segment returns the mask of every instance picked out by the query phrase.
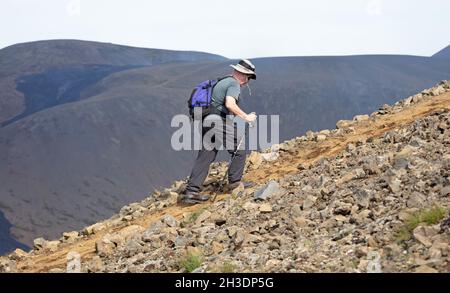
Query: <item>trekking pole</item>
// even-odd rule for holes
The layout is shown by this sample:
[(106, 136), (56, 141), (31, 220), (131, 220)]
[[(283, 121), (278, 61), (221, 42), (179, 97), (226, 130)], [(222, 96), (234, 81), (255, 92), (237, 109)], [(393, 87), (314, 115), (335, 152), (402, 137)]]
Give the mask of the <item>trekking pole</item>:
[[(245, 133), (241, 138), (236, 149), (233, 153), (229, 162), (228, 167), (222, 179), (219, 184), (219, 188), (217, 189), (221, 190), (223, 188), (224, 184), (225, 181), (229, 172), (230, 167), (231, 163), (235, 157), (245, 137)], [(217, 192), (216, 192), (212, 199), (212, 203), (213, 201), (214, 203), (217, 196)], [(253, 127), (253, 123), (249, 123), (249, 127)]]

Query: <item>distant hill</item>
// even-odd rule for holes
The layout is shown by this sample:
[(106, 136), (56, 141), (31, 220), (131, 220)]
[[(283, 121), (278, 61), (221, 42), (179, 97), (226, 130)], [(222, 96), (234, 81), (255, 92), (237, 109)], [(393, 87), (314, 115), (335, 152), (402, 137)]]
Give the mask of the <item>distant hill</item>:
[[(24, 98), (22, 89), (16, 89), (16, 79), (27, 78), (28, 75), (41, 74), (41, 79), (32, 84), (50, 87), (43, 98), (46, 106), (51, 106), (64, 102), (76, 100), (77, 96), (75, 92), (109, 74), (132, 67), (141, 66), (150, 66), (158, 64), (181, 61), (212, 60), (226, 60), (221, 56), (199, 52), (177, 51), (154, 49), (137, 48), (106, 43), (72, 40), (52, 40), (13, 45), (0, 50), (0, 89), (2, 93), (0, 100), (0, 124), (19, 115), (24, 116), (24, 111), (29, 114), (35, 109), (36, 111), (47, 107), (37, 107)], [(58, 89), (58, 96), (65, 95), (65, 100), (49, 102), (49, 92)]]
[[(4, 62), (5, 58), (14, 53), (13, 46), (0, 51), (0, 72), (11, 72), (0, 77), (0, 85), (4, 84), (0, 104), (21, 104), (21, 111), (11, 111), (0, 129), (0, 174), (0, 209), (13, 226), (11, 230), (14, 238), (28, 244), (38, 235), (53, 239), (63, 231), (74, 230), (109, 216), (126, 203), (140, 199), (156, 188), (188, 175), (194, 158), (195, 152), (176, 152), (170, 149), (170, 138), (174, 129), (170, 127), (171, 118), (177, 113), (187, 113), (186, 100), (193, 86), (203, 80), (228, 74), (231, 69), (228, 65), (236, 61), (204, 53), (164, 51), (154, 50), (125, 47), (108, 44), (62, 41), (61, 46), (59, 42), (32, 44), (28, 51), (20, 44), (17, 51), (25, 57), (16, 60), (19, 70), (14, 71), (13, 61)], [(281, 141), (299, 135), (310, 129), (332, 128), (337, 120), (350, 118), (358, 113), (370, 113), (385, 103), (391, 103), (450, 77), (450, 64), (435, 58), (407, 56), (352, 56), (348, 57), (291, 57), (254, 59), (259, 79), (251, 84), (252, 96), (244, 88), (242, 106), (259, 114), (280, 114)], [(56, 57), (45, 62), (46, 54), (34, 47), (53, 48)], [(33, 54), (43, 57), (33, 61)], [(24, 104), (16, 103), (16, 99), (23, 99)], [(93, 53), (82, 53), (90, 49)]]
[(432, 56), (434, 58), (446, 59), (450, 59), (450, 46), (447, 46), (447, 47), (443, 49), (437, 53)]

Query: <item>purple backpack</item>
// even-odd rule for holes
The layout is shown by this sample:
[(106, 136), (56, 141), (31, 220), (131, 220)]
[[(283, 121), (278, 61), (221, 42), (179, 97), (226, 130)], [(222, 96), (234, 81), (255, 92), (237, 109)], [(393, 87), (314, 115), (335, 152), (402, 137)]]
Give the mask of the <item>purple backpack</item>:
[(194, 118), (194, 108), (201, 107), (202, 119), (210, 113), (211, 98), (213, 90), (216, 84), (223, 79), (229, 77), (228, 76), (214, 80), (207, 80), (197, 85), (193, 90), (188, 101), (189, 112), (192, 118)]

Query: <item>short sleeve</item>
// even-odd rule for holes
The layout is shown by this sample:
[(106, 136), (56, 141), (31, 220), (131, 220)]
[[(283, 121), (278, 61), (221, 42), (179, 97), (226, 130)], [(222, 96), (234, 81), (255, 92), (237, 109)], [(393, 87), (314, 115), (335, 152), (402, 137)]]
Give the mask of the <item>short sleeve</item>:
[(238, 101), (240, 93), (240, 87), (237, 85), (232, 85), (227, 89), (226, 94), (226, 96), (230, 96), (236, 99), (236, 101)]

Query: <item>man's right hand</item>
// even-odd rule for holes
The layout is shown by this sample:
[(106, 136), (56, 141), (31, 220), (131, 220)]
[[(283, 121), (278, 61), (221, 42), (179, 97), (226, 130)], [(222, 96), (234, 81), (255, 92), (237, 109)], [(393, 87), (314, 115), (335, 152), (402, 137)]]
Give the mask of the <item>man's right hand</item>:
[(253, 112), (251, 113), (246, 115), (245, 118), (246, 122), (252, 122), (256, 120), (257, 116), (255, 112)]

